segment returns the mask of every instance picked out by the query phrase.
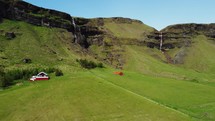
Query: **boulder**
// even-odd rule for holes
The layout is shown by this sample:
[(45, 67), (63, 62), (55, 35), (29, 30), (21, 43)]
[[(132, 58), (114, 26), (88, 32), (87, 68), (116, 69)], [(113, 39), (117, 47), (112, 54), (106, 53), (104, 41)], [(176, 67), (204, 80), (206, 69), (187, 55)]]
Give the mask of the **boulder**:
[(184, 59), (186, 55), (186, 49), (184, 48), (180, 50), (175, 56), (173, 60), (174, 64), (183, 64), (184, 63)]
[(27, 64), (32, 62), (32, 60), (28, 58), (26, 58), (22, 60), (22, 62)]
[(12, 39), (16, 37), (15, 33), (13, 32), (7, 32), (6, 31), (5, 36), (7, 39)]

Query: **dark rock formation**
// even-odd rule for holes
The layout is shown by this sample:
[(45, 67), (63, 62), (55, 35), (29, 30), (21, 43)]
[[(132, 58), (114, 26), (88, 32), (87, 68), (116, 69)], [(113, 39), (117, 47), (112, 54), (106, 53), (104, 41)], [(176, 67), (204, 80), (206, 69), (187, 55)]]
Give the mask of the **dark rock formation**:
[(12, 39), (16, 37), (15, 33), (13, 32), (7, 32), (6, 31), (5, 36), (7, 39)]
[(67, 30), (71, 31), (73, 27), (71, 23), (71, 17), (69, 14), (53, 10), (41, 8), (42, 7), (38, 7), (23, 1), (11, 2), (6, 2), (1, 0), (0, 3), (0, 15), (4, 18), (15, 20), (19, 20), (27, 22), (34, 25), (43, 26), (55, 27), (67, 29)]
[[(172, 40), (183, 39), (190, 38), (193, 36), (190, 34), (178, 33), (169, 31), (167, 32), (162, 32), (162, 36), (163, 34), (162, 38), (165, 40)], [(159, 36), (161, 32), (153, 32), (147, 36), (150, 40), (151, 39), (160, 40), (160, 37)]]
[(159, 43), (149, 42), (147, 42), (147, 47), (151, 48), (155, 48), (159, 49), (160, 45)]
[(85, 25), (89, 23), (90, 21), (90, 19), (80, 18), (74, 18), (76, 24), (79, 25)]
[(174, 49), (175, 47), (175, 45), (171, 43), (165, 43), (167, 44), (163, 44), (163, 49)]
[(103, 19), (94, 19), (90, 20), (90, 19), (77, 18), (73, 18), (73, 22), (72, 22), (74, 25), (74, 33), (75, 35), (74, 42), (79, 44), (80, 45), (85, 48), (87, 48), (91, 45), (93, 44), (96, 45), (102, 45), (103, 41), (103, 31), (98, 28), (100, 27), (96, 27), (102, 25), (103, 27), (104, 21), (103, 23)]
[[(151, 42), (147, 42), (147, 47), (151, 48), (155, 48), (160, 49), (160, 43)], [(167, 44), (163, 44), (163, 48), (161, 49), (174, 49), (175, 47), (175, 45), (171, 43), (165, 43)]]
[(84, 26), (80, 27), (80, 34), (76, 36), (78, 37), (80, 42), (78, 42), (82, 47), (87, 48), (91, 45), (100, 45), (98, 46), (102, 45), (103, 41), (103, 32), (96, 27), (88, 26)]
[[(47, 9), (39, 7), (33, 5), (23, 1), (19, 1), (13, 2), (4, 0), (0, 0), (0, 22), (2, 18), (6, 18), (8, 19), (24, 21), (31, 24), (39, 26), (55, 27), (60, 28), (66, 29), (71, 32), (75, 35), (74, 42), (75, 42), (82, 46), (82, 47), (87, 48), (92, 44), (96, 44), (101, 45), (103, 38), (104, 37), (100, 36), (103, 32), (99, 30), (99, 28), (95, 26), (97, 26), (103, 26), (104, 22), (102, 18), (96, 19), (90, 20), (92, 19), (76, 18), (72, 18), (69, 14), (54, 10)], [(13, 37), (9, 35), (12, 35), (8, 33), (7, 36), (11, 38), (13, 38)], [(92, 24), (92, 20), (95, 27), (89, 24), (91, 22)]]
[(179, 25), (175, 25), (169, 26), (161, 31), (164, 32), (170, 32), (175, 33), (179, 35), (188, 36), (194, 36), (202, 34), (207, 36), (208, 37), (214, 37), (215, 35), (215, 24), (177, 24)]
[(7, 10), (9, 8), (9, 4), (4, 3), (6, 2), (0, 1), (0, 16), (1, 18), (5, 16), (6, 16)]
[(99, 36), (91, 36), (87, 37), (87, 41), (89, 44), (90, 45), (95, 45), (102, 46), (103, 45), (103, 41), (104, 37), (101, 35), (97, 35)]
[[(162, 47), (161, 49), (164, 54), (166, 58), (168, 63), (181, 64), (185, 63), (184, 62), (184, 59), (186, 56), (187, 47), (191, 47), (192, 45), (192, 38), (193, 38), (199, 35), (204, 35), (209, 38), (215, 38), (215, 24), (177, 24), (179, 25), (175, 25), (169, 26), (159, 32), (157, 31), (155, 31), (151, 33), (147, 36), (149, 41), (147, 42), (147, 46), (151, 48), (155, 48), (160, 49), (161, 41), (161, 33), (162, 35)], [(175, 48), (176, 47), (180, 48), (180, 51), (175, 55), (173, 59), (171, 59), (171, 57), (167, 55), (169, 53), (165, 53), (165, 50), (171, 49)]]
[(22, 60), (22, 62), (27, 64), (32, 62), (32, 60), (28, 58), (26, 58)]
[(7, 10), (9, 7), (9, 5), (2, 1), (0, 1), (0, 23), (1, 23), (4, 16), (6, 16)]
[(175, 25), (169, 26), (159, 32), (157, 31), (152, 32), (152, 33), (147, 36), (150, 41), (151, 39), (151, 41), (147, 43), (147, 46), (151, 48), (155, 48), (154, 47), (158, 48), (160, 42), (160, 38), (159, 36), (161, 32), (163, 35), (163, 44), (162, 49), (172, 49), (176, 47), (180, 48), (184, 46), (185, 47), (190, 47), (192, 43), (191, 38), (192, 38), (198, 35), (204, 35), (207, 37), (211, 38), (215, 38), (215, 24), (177, 24), (179, 25)]
[(114, 19), (112, 20), (116, 23), (120, 23), (123, 24), (121, 23), (132, 24), (130, 23), (135, 22), (143, 24), (142, 22), (138, 20), (134, 20), (129, 18), (118, 17), (114, 17), (110, 19)]
[(88, 26), (83, 26), (79, 29), (81, 29), (81, 33), (85, 35), (86, 36), (93, 36), (103, 34), (103, 33), (101, 30), (100, 31), (98, 27)]

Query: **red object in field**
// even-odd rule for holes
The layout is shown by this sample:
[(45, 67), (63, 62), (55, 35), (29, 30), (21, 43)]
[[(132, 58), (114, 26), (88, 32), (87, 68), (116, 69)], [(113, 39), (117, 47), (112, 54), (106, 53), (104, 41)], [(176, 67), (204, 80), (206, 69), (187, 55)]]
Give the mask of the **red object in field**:
[(114, 72), (114, 74), (122, 76), (124, 75), (123, 72)]
[(48, 75), (48, 74), (45, 73), (45, 72), (41, 72), (36, 76), (32, 76), (32, 78), (30, 78), (30, 81), (36, 81), (49, 80), (50, 79)]

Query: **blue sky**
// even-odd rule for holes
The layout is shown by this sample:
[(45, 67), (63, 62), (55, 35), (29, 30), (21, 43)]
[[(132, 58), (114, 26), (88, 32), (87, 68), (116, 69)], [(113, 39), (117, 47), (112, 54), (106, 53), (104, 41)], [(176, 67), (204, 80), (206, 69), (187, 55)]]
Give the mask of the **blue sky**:
[(104, 17), (126, 17), (141, 20), (142, 22), (159, 30), (164, 28), (169, 25), (181, 23), (215, 23), (215, 0), (24, 0), (38, 6), (57, 10), (69, 13), (72, 16), (83, 17), (87, 18)]

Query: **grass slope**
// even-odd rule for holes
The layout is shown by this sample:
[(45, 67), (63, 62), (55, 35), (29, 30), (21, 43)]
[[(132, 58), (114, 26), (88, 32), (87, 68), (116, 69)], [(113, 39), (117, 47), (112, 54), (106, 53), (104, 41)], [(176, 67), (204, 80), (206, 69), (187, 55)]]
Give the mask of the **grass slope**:
[[(154, 101), (160, 104), (176, 110), (195, 118), (195, 120), (204, 120), (213, 121), (215, 118), (215, 105), (214, 100), (215, 102), (215, 97), (213, 96), (215, 93), (215, 87), (208, 85), (200, 84), (181, 80), (169, 79), (168, 78), (154, 77), (144, 75), (127, 71), (129, 72), (125, 72), (125, 76), (121, 77), (119, 77), (111, 75), (111, 73), (105, 72), (99, 76), (113, 84), (137, 94)], [(95, 74), (97, 73), (99, 72), (95, 72)]]
[(188, 68), (194, 69), (199, 72), (204, 72), (208, 73), (215, 72), (215, 52), (214, 54), (215, 48), (215, 44), (214, 40), (209, 40), (204, 36), (199, 36), (195, 38), (194, 39), (194, 43), (192, 47), (188, 49), (187, 58), (186, 56), (185, 64), (184, 66)]
[[(43, 82), (39, 82), (31, 83), (21, 87), (13, 87), (17, 89), (9, 89), (0, 93), (0, 120), (4, 121), (11, 120), (17, 121), (30, 120), (83, 120), (85, 121), (92, 120), (96, 121), (105, 120), (128, 121), (133, 120), (161, 120), (165, 121), (170, 120), (179, 121), (183, 120), (184, 121), (191, 119), (187, 116), (175, 111), (150, 101), (132, 92), (126, 91), (118, 86), (114, 85), (108, 81), (105, 80), (92, 73), (88, 72), (84, 72), (70, 73), (68, 72), (66, 76), (59, 78), (55, 78), (49, 81)], [(99, 72), (98, 75), (106, 75), (106, 73), (111, 73), (111, 71), (106, 72)], [(114, 77), (115, 81), (120, 78)]]
[[(214, 65), (212, 59), (214, 57), (210, 58), (210, 57), (214, 55), (213, 53), (209, 52), (208, 58), (206, 58), (205, 61), (201, 61), (205, 59), (204, 58), (195, 59), (191, 53), (189, 54), (189, 50), (187, 54), (187, 55), (191, 55), (192, 56), (187, 56), (186, 60), (185, 65), (176, 65), (168, 64), (164, 62), (163, 55), (159, 50), (155, 49), (151, 49), (146, 47), (134, 46), (126, 46), (127, 50), (127, 63), (125, 67), (126, 70), (133, 71), (139, 73), (141, 73), (157, 77), (161, 77), (172, 78), (180, 80), (184, 80), (202, 83), (213, 85), (215, 76), (213, 72), (214, 71), (200, 72), (196, 71), (195, 68), (189, 68), (185, 66), (190, 64), (188, 64), (188, 59), (190, 58), (192, 59), (190, 63), (191, 66), (194, 63), (200, 63), (202, 62), (210, 64), (211, 68), (212, 70)], [(189, 48), (194, 50), (196, 49), (194, 48)], [(207, 50), (208, 49), (204, 50), (207, 51)]]
[[(72, 34), (62, 29), (52, 28), (33, 26), (29, 24), (22, 22), (6, 20), (4, 20), (4, 22), (0, 24), (0, 28), (5, 32), (15, 32), (16, 36), (16, 38), (9, 40), (4, 37), (4, 33), (2, 33), (0, 40), (0, 45), (1, 49), (0, 54), (0, 62), (6, 66), (9, 66), (18, 65), (18, 66), (22, 65), (22, 60), (26, 58), (30, 58), (34, 64), (39, 64), (48, 66), (67, 62), (68, 59), (74, 58), (75, 55), (68, 50), (69, 46), (69, 45), (65, 44), (67, 43), (71, 40), (72, 36)], [(65, 61), (61, 62), (58, 60), (63, 60)], [(2, 59), (2, 58), (6, 58), (7, 59)]]
[(115, 22), (110, 20), (106, 20), (105, 23), (104, 27), (108, 29), (115, 37), (121, 38), (138, 39), (143, 39), (145, 36), (144, 35), (154, 30), (154, 29), (144, 24), (137, 22), (134, 21), (130, 23), (115, 23)]

